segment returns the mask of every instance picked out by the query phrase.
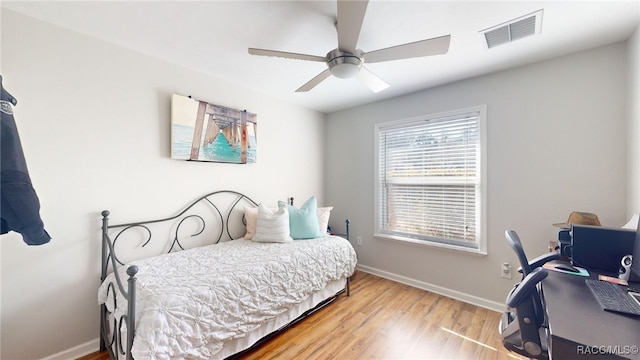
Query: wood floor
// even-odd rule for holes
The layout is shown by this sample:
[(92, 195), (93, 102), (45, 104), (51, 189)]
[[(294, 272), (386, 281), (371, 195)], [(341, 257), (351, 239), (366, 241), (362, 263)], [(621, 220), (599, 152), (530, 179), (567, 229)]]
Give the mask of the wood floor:
[[(351, 281), (351, 296), (342, 295), (333, 303), (243, 356), (246, 360), (269, 359), (510, 359), (525, 359), (503, 349), (498, 334), (499, 313), (391, 281), (363, 272), (357, 272)], [(78, 360), (105, 360), (109, 358), (107, 353), (94, 353)]]

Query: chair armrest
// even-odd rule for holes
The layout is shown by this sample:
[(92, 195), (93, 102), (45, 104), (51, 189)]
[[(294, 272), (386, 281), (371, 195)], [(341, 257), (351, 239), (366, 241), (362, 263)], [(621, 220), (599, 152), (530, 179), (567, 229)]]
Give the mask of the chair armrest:
[(550, 252), (552, 253), (547, 253), (540, 256), (536, 258), (529, 262), (530, 265), (532, 269), (538, 268), (540, 267), (547, 262), (559, 259), (562, 255), (556, 252)]
[(531, 300), (531, 294), (533, 291), (537, 291), (536, 285), (545, 278), (546, 278), (548, 274), (546, 269), (541, 268), (537, 268), (526, 276), (520, 284), (518, 284), (517, 288), (509, 294), (506, 302), (509, 307), (514, 308), (518, 307), (524, 300)]
[[(529, 267), (530, 265), (531, 269), (535, 269), (540, 267), (546, 263), (550, 261), (556, 260), (560, 258), (561, 256), (562, 255), (556, 252), (550, 252), (537, 257), (529, 262)], [(520, 266), (518, 269), (518, 273), (522, 273), (522, 269)]]

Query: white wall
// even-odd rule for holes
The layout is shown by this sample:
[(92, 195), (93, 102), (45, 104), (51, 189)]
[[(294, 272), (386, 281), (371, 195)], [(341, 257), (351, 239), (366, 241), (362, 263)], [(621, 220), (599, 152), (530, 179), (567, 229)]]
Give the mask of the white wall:
[(640, 100), (640, 60), (640, 26), (634, 33), (628, 41), (627, 57), (628, 87), (628, 150), (627, 154), (628, 160), (627, 197), (628, 198), (627, 209), (627, 218), (631, 218), (632, 215), (640, 212)]
[[(517, 268), (517, 260), (503, 236), (505, 229), (515, 229), (520, 235), (530, 258), (546, 252), (549, 240), (557, 239), (556, 229), (550, 224), (565, 221), (572, 210), (596, 212), (604, 225), (622, 225), (626, 220), (626, 114), (627, 88), (626, 43), (608, 46), (485, 76), (455, 83), (401, 97), (335, 113), (329, 115), (326, 130), (326, 200), (336, 207), (335, 215), (352, 217), (352, 238), (363, 236), (364, 245), (356, 247), (360, 265), (403, 281), (471, 296), (469, 300), (488, 300), (500, 305), (515, 281), (500, 278), (500, 264), (506, 260)], [(373, 238), (374, 222), (374, 124), (382, 122), (468, 107), (487, 104), (488, 124), (488, 214), (488, 256), (481, 256)]]
[[(302, 201), (315, 193), (323, 205), (323, 159), (324, 115), (277, 101), (264, 94), (255, 93), (206, 76), (2, 9), (2, 72), (5, 87), (18, 99), (15, 115), (31, 177), (42, 206), (41, 213), (46, 228), (53, 238), (50, 244), (39, 247), (28, 247), (15, 232), (0, 237), (2, 290), (1, 301), (2, 359), (38, 359), (97, 339), (99, 318), (97, 296), (99, 282), (100, 210), (111, 209), (113, 223), (172, 215), (175, 210), (204, 193), (225, 188), (243, 192), (258, 201), (269, 203), (292, 196)], [(258, 148), (256, 164), (241, 165), (170, 160), (170, 97), (172, 93), (187, 95), (216, 104), (258, 113)]]

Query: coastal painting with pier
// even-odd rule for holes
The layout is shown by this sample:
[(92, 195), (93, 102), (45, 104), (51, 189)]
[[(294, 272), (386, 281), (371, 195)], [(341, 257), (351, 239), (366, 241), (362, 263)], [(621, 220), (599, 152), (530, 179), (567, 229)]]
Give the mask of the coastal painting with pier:
[(173, 159), (235, 163), (243, 164), (256, 162), (257, 130), (257, 115), (243, 110), (239, 110), (211, 104), (184, 96), (173, 94), (171, 104), (171, 119), (172, 123), (171, 142), (171, 155)]

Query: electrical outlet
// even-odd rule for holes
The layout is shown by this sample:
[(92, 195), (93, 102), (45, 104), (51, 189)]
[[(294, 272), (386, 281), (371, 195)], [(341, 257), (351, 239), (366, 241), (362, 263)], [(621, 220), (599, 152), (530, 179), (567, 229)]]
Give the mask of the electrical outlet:
[(362, 246), (363, 244), (362, 238), (361, 236), (357, 236), (356, 242), (358, 246)]
[(512, 277), (511, 266), (509, 263), (505, 262), (501, 265), (501, 276), (502, 278), (511, 279)]

